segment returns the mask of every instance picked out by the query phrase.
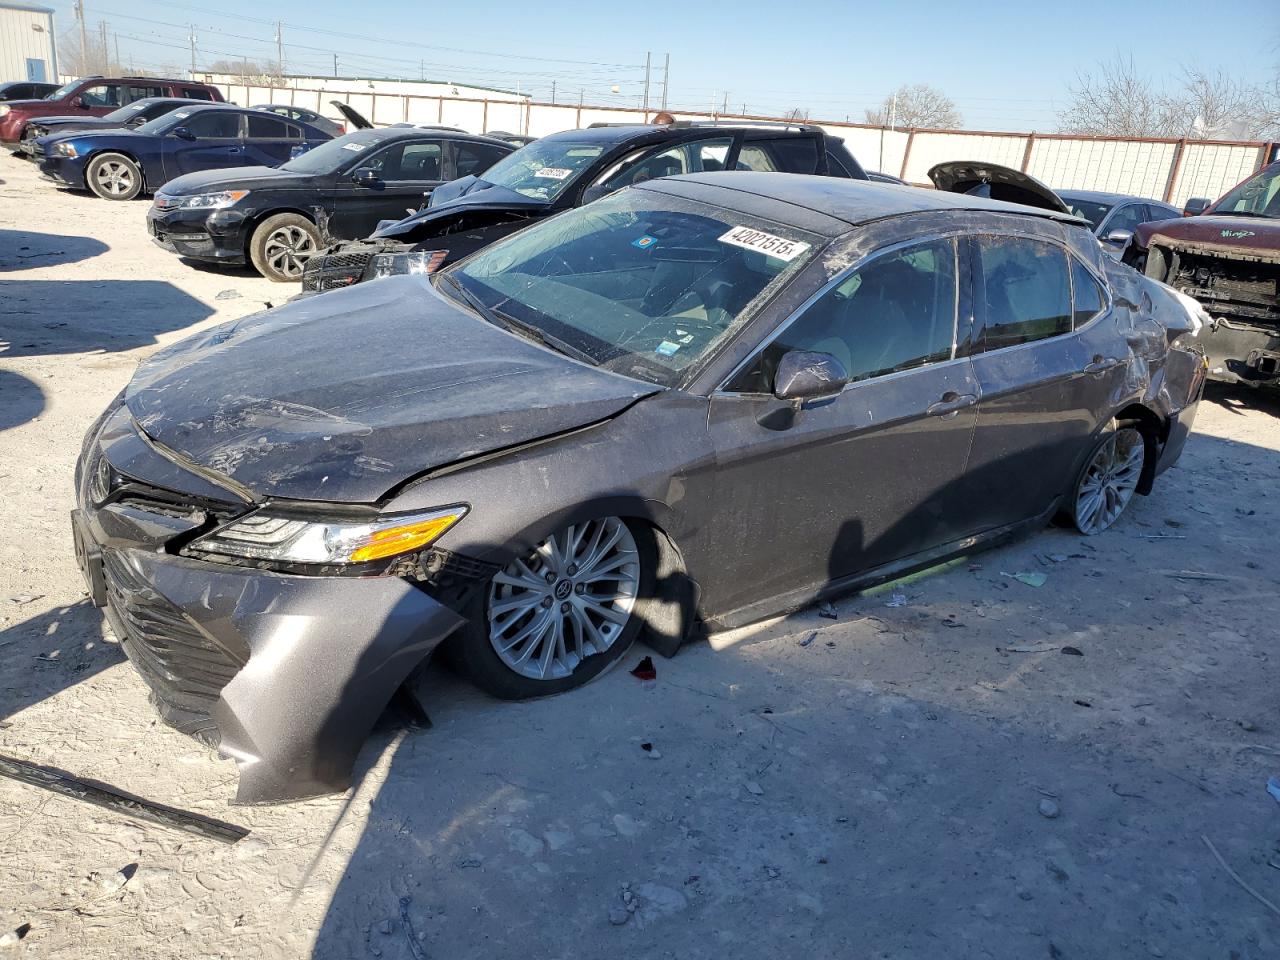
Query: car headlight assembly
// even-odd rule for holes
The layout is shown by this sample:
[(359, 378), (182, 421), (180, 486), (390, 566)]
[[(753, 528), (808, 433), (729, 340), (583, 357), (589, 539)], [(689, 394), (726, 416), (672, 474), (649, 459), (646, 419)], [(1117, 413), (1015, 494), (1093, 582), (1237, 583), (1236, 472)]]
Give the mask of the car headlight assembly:
[(219, 209), (231, 206), (250, 194), (250, 190), (229, 190), (186, 196), (174, 196), (165, 194), (157, 195), (155, 201), (158, 208), (166, 210), (185, 209)]
[(11, 107), (6, 104), (0, 104), (0, 118), (8, 115), (11, 111)]
[(74, 145), (67, 142), (60, 142), (55, 145), (54, 152), (58, 155), (70, 158), (75, 158), (79, 155)]
[(370, 278), (375, 279), (394, 275), (417, 274), (430, 274), (439, 269), (448, 255), (448, 250), (435, 250), (431, 251), (380, 253), (373, 256), (370, 267)]
[(379, 575), (389, 572), (396, 560), (426, 548), (466, 515), (468, 507), (459, 506), (365, 520), (314, 519), (263, 509), (240, 518), (194, 540), (181, 550), (182, 555), (296, 572), (350, 573), (356, 575)]

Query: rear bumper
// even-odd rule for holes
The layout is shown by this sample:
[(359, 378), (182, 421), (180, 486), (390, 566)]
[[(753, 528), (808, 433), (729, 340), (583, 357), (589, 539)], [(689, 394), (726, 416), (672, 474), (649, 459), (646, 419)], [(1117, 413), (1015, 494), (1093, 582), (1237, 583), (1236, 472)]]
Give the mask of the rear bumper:
[(101, 605), (126, 654), (151, 691), (151, 701), (165, 722), (217, 749), (221, 756), (234, 760), (240, 773), (236, 803), (270, 803), (290, 801), (347, 789), (356, 756), (381, 712), (401, 683), (464, 619), (408, 581), (393, 577), (314, 577), (294, 576), (182, 557), (170, 552), (174, 539), (189, 535), (204, 521), (202, 510), (154, 506), (128, 493), (133, 481), (106, 495), (102, 506), (93, 505), (90, 490), (105, 458), (111, 464), (116, 441), (134, 477), (140, 472), (139, 443), (129, 441), (127, 410), (108, 419), (102, 443), (89, 443), (77, 473), (83, 478), (72, 522), (76, 554), (94, 602)]
[(227, 211), (192, 210), (157, 211), (153, 204), (147, 215), (147, 228), (154, 242), (165, 250), (186, 258), (235, 265), (244, 264), (247, 238), (243, 216)]

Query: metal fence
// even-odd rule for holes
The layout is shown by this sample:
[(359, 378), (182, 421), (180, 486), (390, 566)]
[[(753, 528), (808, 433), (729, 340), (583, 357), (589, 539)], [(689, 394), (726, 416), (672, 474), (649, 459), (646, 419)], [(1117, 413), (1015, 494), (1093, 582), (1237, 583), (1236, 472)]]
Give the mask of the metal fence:
[[(1055, 188), (1104, 190), (1159, 199), (1179, 206), (1192, 196), (1217, 197), (1275, 157), (1278, 144), (1259, 142), (1097, 137), (1057, 134), (938, 130), (891, 130), (863, 124), (813, 121), (833, 135), (841, 137), (865, 167), (891, 173), (911, 183), (928, 185), (927, 171), (933, 164), (948, 160), (986, 161), (1024, 170)], [(499, 130), (538, 136), (597, 123), (649, 123), (655, 111), (591, 105), (348, 92), (221, 83), (223, 96), (236, 103), (287, 103), (337, 117), (329, 101), (342, 100), (378, 125), (407, 122), (450, 125), (476, 132)], [(677, 119), (776, 120), (781, 118), (673, 111)]]

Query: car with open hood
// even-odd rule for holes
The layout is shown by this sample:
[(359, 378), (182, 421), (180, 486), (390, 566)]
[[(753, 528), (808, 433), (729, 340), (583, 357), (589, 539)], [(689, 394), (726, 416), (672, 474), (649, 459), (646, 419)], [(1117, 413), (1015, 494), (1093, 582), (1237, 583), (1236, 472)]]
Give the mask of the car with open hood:
[(148, 230), (161, 247), (191, 261), (237, 265), (249, 263), (269, 280), (298, 282), (308, 257), (331, 243), (368, 236), (380, 222), (399, 219), (420, 209), (442, 182), (483, 171), (515, 150), (509, 144), (483, 137), (415, 127), (388, 127), (357, 130), (310, 150), (277, 167), (260, 166), (194, 172), (170, 181), (156, 194), (147, 215)]
[(443, 272), (385, 277), (212, 328), (154, 353), (87, 434), (77, 468), (74, 543), (89, 585), (167, 722), (210, 743), (238, 765), (240, 802), (278, 801), (346, 788), (357, 751), (395, 690), (444, 642), (473, 681), (501, 698), (537, 697), (571, 689), (601, 674), (638, 639), (669, 656), (689, 637), (785, 612), (975, 550), (1062, 514), (1086, 536), (1104, 532), (1181, 454), (1205, 381), (1197, 304), (1103, 255), (1087, 225), (1073, 216), (979, 198), (827, 177), (728, 172), (650, 180), (511, 234)]
[(1212, 318), (1205, 340), (1210, 359), (1210, 378), (1221, 381), (1280, 390), (1280, 162), (1272, 162), (1212, 203), (1198, 197), (1188, 202), (1187, 215), (1139, 226), (1125, 255), (1126, 262), (1200, 301)]
[(85, 117), (101, 117), (137, 100), (161, 97), (172, 97), (196, 101), (221, 102), (225, 99), (215, 86), (193, 81), (143, 77), (110, 78), (101, 76), (90, 76), (71, 80), (47, 95), (38, 99), (12, 100), (0, 104), (0, 147), (16, 151), (23, 138), (28, 124), (46, 117), (73, 115)]
[(731, 170), (802, 173), (865, 179), (865, 173), (840, 140), (816, 126), (792, 124), (707, 122), (677, 122), (659, 125), (600, 125), (540, 137), (481, 174), (463, 177), (436, 190), (426, 210), (381, 226), (368, 240), (340, 243), (310, 260), (303, 274), (303, 291), (325, 291), (393, 273), (429, 272), (446, 266), (504, 236), (547, 217), (597, 199), (623, 187), (670, 175)]
[(60, 186), (91, 191), (103, 200), (131, 200), (142, 194), (155, 193), (167, 181), (196, 172), (248, 166), (275, 166), (287, 161), (295, 148), (311, 148), (331, 139), (328, 134), (302, 123), (288, 121), (264, 112), (222, 104), (207, 104), (176, 109), (133, 129), (79, 132), (42, 138), (43, 153), (39, 159), (40, 173)]
[(39, 142), (42, 138), (93, 130), (133, 129), (175, 110), (192, 106), (189, 99), (162, 97), (137, 100), (124, 107), (99, 117), (88, 117), (73, 115), (44, 117), (28, 124), (19, 147), (19, 152), (33, 159), (43, 155), (45, 144)]

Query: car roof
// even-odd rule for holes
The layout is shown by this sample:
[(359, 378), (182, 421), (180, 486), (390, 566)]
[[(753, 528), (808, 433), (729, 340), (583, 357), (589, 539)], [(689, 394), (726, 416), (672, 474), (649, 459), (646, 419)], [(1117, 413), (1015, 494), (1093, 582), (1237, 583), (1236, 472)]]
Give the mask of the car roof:
[(1173, 206), (1162, 201), (1146, 197), (1103, 191), (1076, 189), (1060, 189), (1055, 191), (1061, 198), (1071, 198), (1097, 202), (1115, 204), (1133, 201), (1160, 204), (1166, 206)]
[[(798, 174), (724, 171), (683, 175), (646, 182), (641, 188), (661, 190), (669, 183), (672, 193), (685, 193), (676, 184), (697, 185), (700, 199), (715, 202), (714, 191), (724, 191), (724, 205), (741, 208), (743, 194), (758, 198), (762, 201), (786, 204), (805, 212), (797, 224), (830, 236), (845, 232), (848, 228), (892, 217), (922, 212), (961, 210), (1032, 216), (1077, 225), (1085, 225), (1080, 218), (1050, 210), (963, 194), (852, 179)], [(817, 214), (830, 225), (825, 226), (811, 214)], [(730, 194), (738, 194), (737, 202)]]
[(492, 137), (434, 127), (402, 126), (395, 126), (364, 128), (347, 132), (346, 137), (362, 134), (378, 134), (384, 140), (391, 139), (426, 138), (485, 143), (495, 145), (511, 151), (515, 149), (512, 144)]
[(818, 128), (808, 129), (799, 124), (778, 124), (772, 127), (749, 123), (739, 124), (729, 123), (699, 124), (603, 124), (559, 132), (538, 138), (538, 141), (588, 143), (598, 143), (604, 145), (618, 145), (633, 139), (684, 141), (716, 135), (732, 135), (738, 132), (772, 136), (810, 134)]

